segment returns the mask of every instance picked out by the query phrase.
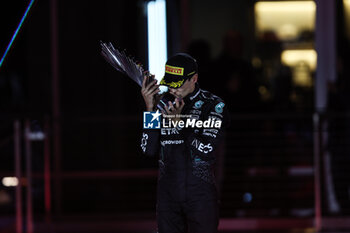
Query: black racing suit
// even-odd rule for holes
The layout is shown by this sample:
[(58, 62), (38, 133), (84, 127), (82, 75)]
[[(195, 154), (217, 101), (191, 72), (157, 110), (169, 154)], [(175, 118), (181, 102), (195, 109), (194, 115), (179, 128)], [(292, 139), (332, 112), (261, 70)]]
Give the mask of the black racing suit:
[(157, 194), (157, 215), (158, 229), (159, 233), (184, 233), (188, 231), (191, 233), (213, 233), (217, 232), (218, 222), (218, 200), (213, 171), (213, 167), (215, 160), (214, 151), (218, 144), (226, 124), (227, 119), (223, 101), (218, 97), (196, 86), (195, 91), (184, 98), (185, 104), (181, 115), (187, 116), (191, 116), (190, 119), (205, 120), (211, 119), (221, 123), (221, 127), (214, 128), (182, 127), (165, 128), (164, 126), (160, 129), (144, 129), (142, 134), (141, 147), (143, 153), (149, 156), (155, 156), (159, 154), (159, 174)]

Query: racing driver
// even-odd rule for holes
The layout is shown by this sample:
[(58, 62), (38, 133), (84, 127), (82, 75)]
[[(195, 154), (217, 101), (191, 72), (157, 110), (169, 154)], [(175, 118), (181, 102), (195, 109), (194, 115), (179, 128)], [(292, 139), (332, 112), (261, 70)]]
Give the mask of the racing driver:
[[(175, 98), (174, 102), (169, 101), (163, 112), (163, 117), (172, 116), (171, 121), (174, 123), (166, 128), (163, 124), (159, 129), (144, 129), (142, 134), (141, 149), (145, 155), (159, 158), (159, 172), (157, 192), (157, 221), (159, 233), (216, 233), (219, 219), (218, 206), (218, 198), (213, 171), (215, 160), (214, 152), (222, 136), (227, 120), (227, 114), (223, 100), (209, 92), (199, 88), (198, 82), (198, 69), (196, 60), (186, 53), (179, 53), (167, 60), (165, 70), (165, 75), (159, 84), (168, 86), (170, 94)], [(149, 77), (145, 76), (141, 90), (146, 106), (146, 111), (151, 112), (156, 110), (157, 106), (155, 97), (160, 90), (156, 80), (146, 84)], [(209, 120), (216, 123), (205, 127), (203, 123)]]

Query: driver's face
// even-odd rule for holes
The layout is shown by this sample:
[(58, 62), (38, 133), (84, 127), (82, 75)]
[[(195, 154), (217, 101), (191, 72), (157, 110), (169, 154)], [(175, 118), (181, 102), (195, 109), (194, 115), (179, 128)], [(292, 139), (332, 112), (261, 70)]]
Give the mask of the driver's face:
[(191, 93), (192, 89), (192, 83), (189, 79), (185, 81), (181, 87), (174, 89), (176, 88), (169, 88), (169, 93), (176, 97), (177, 98), (183, 98), (187, 96), (187, 95)]

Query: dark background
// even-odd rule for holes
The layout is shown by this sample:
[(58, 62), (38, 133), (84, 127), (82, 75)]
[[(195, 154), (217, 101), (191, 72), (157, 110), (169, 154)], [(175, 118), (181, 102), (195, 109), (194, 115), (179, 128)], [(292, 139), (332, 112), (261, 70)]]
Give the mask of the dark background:
[[(33, 6), (0, 70), (0, 177), (13, 176), (14, 168), (13, 122), (17, 119), (24, 123), (28, 118), (32, 132), (41, 132), (48, 121), (52, 179), (52, 209), (53, 223), (72, 222), (88, 223), (98, 220), (155, 219), (156, 160), (142, 157), (139, 148), (139, 138), (142, 126), (142, 113), (144, 106), (139, 87), (128, 78), (113, 69), (100, 55), (100, 41), (110, 41), (130, 54), (147, 66), (147, 31), (143, 0), (73, 0), (59, 0), (57, 5), (58, 19), (58, 68), (59, 86), (53, 86), (52, 29), (50, 1), (36, 1)], [(309, 220), (315, 217), (314, 162), (314, 86), (305, 88), (292, 85), (290, 70), (285, 67), (280, 68), (278, 77), (267, 77), (268, 62), (281, 52), (281, 42), (255, 37), (254, 0), (191, 1), (169, 0), (167, 12), (168, 30), (168, 55), (186, 51), (193, 55), (198, 61), (200, 69), (200, 85), (225, 99), (231, 113), (231, 124), (218, 156), (218, 184), (221, 194), (221, 218), (284, 218)], [(328, 108), (323, 118), (328, 124), (326, 132), (329, 140), (321, 149), (326, 154), (331, 154), (332, 161), (330, 165), (332, 178), (322, 172), (322, 205), (324, 216), (348, 216), (350, 212), (349, 203), (349, 123), (349, 42), (345, 35), (342, 1), (337, 1), (337, 82), (329, 84)], [(32, 142), (33, 190), (34, 216), (38, 226), (47, 214), (43, 203), (44, 195), (43, 175), (44, 169), (44, 151), (43, 142)], [(0, 54), (2, 55), (29, 2), (17, 0), (0, 2)], [(14, 189), (0, 185), (0, 190), (10, 197), (9, 201), (0, 203), (0, 228), (12, 229), (15, 210)], [(240, 49), (239, 56), (232, 59), (226, 57), (224, 38), (228, 31), (235, 32), (233, 41)], [(333, 188), (341, 208), (335, 212), (330, 205), (327, 179), (334, 181)], [(253, 57), (259, 57), (264, 65), (256, 67), (252, 65)], [(305, 168), (306, 172), (295, 176), (291, 170)], [(308, 37), (300, 39), (314, 43), (314, 31)], [(329, 161), (322, 157), (322, 171), (326, 170)], [(260, 86), (266, 88), (270, 94), (266, 96), (259, 91)], [(55, 87), (59, 92), (58, 102), (53, 96)], [(22, 140), (22, 156), (25, 156), (25, 146)], [(187, 11), (188, 22), (182, 21)], [(22, 160), (23, 172), (27, 161)], [(302, 223), (298, 228), (307, 228)]]

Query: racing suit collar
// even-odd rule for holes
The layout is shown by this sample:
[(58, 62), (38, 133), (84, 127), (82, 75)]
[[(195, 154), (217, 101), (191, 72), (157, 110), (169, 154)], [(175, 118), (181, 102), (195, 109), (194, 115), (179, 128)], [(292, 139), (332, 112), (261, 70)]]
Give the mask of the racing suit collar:
[(199, 85), (197, 84), (196, 83), (194, 91), (186, 96), (184, 99), (184, 102), (187, 103), (191, 102), (194, 99), (199, 95), (200, 91)]

